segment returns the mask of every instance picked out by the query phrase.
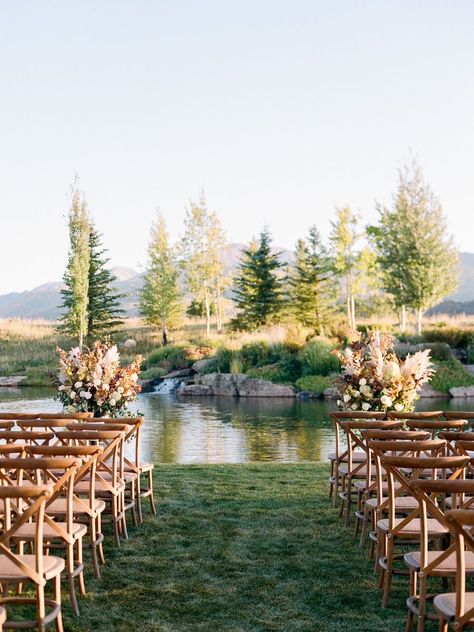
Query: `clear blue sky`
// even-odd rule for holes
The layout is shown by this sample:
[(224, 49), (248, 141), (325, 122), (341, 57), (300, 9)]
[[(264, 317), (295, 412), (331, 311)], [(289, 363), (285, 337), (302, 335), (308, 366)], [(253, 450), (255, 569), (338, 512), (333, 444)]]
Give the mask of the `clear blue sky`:
[(474, 3), (469, 0), (351, 0), (339, 1), (215, 0), (124, 0), (0, 0), (0, 65), (2, 92), (0, 103), (0, 292), (27, 289), (46, 281), (60, 279), (66, 261), (67, 237), (65, 221), (68, 187), (77, 170), (94, 217), (112, 257), (112, 264), (137, 268), (145, 262), (149, 227), (159, 204), (175, 239), (182, 229), (185, 203), (205, 189), (211, 209), (219, 213), (230, 241), (246, 242), (268, 222), (277, 245), (289, 247), (315, 222), (326, 237), (335, 205), (350, 204), (367, 221), (375, 219), (374, 200), (389, 202), (396, 183), (396, 170), (411, 147), (418, 156), (428, 181), (441, 200), (458, 248), (474, 252), (474, 38)]

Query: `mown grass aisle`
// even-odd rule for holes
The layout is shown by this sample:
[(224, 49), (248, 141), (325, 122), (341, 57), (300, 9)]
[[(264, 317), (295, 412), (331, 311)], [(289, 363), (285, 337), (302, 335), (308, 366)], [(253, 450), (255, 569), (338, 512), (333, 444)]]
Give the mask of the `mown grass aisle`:
[(72, 617), (65, 597), (65, 630), (72, 631), (234, 631), (391, 631), (404, 630), (406, 581), (395, 581), (390, 608), (380, 611), (380, 594), (365, 550), (358, 549), (350, 531), (343, 528), (327, 498), (327, 466), (316, 464), (259, 464), (255, 465), (157, 466), (155, 473), (159, 515), (156, 519), (146, 512), (146, 525), (130, 531), (130, 540), (119, 550), (109, 547), (102, 582), (94, 581), (89, 574), (88, 597), (80, 600), (81, 618)]

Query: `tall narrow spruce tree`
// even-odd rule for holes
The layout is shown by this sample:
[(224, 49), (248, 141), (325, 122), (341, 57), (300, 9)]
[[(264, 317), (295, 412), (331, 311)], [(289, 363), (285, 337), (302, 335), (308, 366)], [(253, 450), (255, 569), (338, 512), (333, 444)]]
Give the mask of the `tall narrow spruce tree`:
[(336, 294), (332, 261), (327, 249), (322, 242), (317, 227), (311, 226), (307, 240), (298, 240), (295, 253), (295, 261), (290, 271), (288, 280), (289, 288), (289, 302), (290, 310), (298, 322), (306, 326), (314, 328), (316, 335), (323, 335), (332, 315)]
[(79, 189), (79, 180), (77, 176), (71, 189), (71, 205), (68, 216), (69, 238), (69, 249), (67, 266), (63, 278), (65, 288), (61, 290), (62, 302), (60, 307), (63, 311), (60, 328), (66, 333), (77, 338), (80, 349), (87, 334), (88, 320), (89, 282), (90, 251), (89, 247), (90, 231), (90, 225), (86, 202)]
[(252, 330), (269, 324), (275, 321), (281, 312), (283, 305), (283, 295), (282, 280), (278, 273), (283, 267), (279, 259), (279, 254), (272, 253), (270, 234), (266, 226), (260, 235), (258, 242), (252, 242), (249, 247), (243, 250), (241, 261), (234, 279), (234, 299), (237, 309), (237, 314), (233, 322), (234, 326), (247, 330)]
[(117, 277), (106, 267), (110, 260), (106, 255), (107, 250), (102, 246), (102, 237), (93, 224), (91, 224), (89, 238), (89, 271), (88, 294), (88, 325), (87, 336), (90, 341), (112, 331), (123, 323), (123, 317), (125, 313), (121, 306), (121, 301), (126, 295), (117, 291), (114, 287)]
[(148, 251), (148, 266), (144, 276), (143, 286), (140, 295), (140, 311), (148, 323), (152, 325), (158, 325), (161, 329), (163, 346), (168, 343), (168, 330), (179, 315), (180, 309), (180, 294), (178, 284), (178, 270), (174, 250), (169, 243), (169, 239), (164, 218), (159, 214), (158, 221), (152, 226)]

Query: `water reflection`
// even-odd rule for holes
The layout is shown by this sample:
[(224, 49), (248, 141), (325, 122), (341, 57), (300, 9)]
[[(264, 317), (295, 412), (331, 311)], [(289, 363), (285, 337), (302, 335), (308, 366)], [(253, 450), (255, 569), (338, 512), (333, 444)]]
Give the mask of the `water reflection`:
[[(170, 395), (141, 394), (134, 408), (145, 416), (145, 422), (141, 435), (141, 446), (143, 459), (166, 463), (241, 463), (255, 461), (293, 462), (300, 461), (324, 461), (333, 444), (332, 428), (329, 419), (329, 412), (335, 408), (334, 402), (308, 401), (280, 398), (194, 398), (180, 399)], [(61, 405), (53, 399), (54, 391), (50, 389), (23, 388), (19, 389), (0, 389), (0, 410), (60, 412)], [(474, 400), (456, 400), (424, 399), (419, 401), (418, 410), (450, 409), (455, 410), (474, 410)]]

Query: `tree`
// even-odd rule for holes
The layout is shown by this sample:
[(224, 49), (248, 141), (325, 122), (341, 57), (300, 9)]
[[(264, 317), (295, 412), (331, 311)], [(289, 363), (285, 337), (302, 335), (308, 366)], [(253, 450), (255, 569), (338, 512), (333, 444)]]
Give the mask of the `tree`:
[(198, 204), (191, 201), (190, 208), (186, 210), (185, 223), (185, 232), (181, 242), (182, 262), (186, 285), (196, 303), (203, 303), (205, 309), (206, 325), (207, 334), (210, 335), (211, 311), (211, 306), (214, 301), (218, 332), (222, 327), (222, 312), (221, 299), (225, 282), (220, 253), (225, 242), (224, 234), (217, 215), (208, 211), (206, 199), (202, 191)]
[(65, 288), (61, 290), (62, 300), (61, 308), (64, 312), (61, 318), (62, 323), (61, 328), (65, 333), (78, 337), (79, 347), (82, 348), (84, 339), (87, 334), (88, 318), (89, 280), (90, 250), (89, 251), (90, 225), (85, 197), (79, 191), (79, 180), (77, 176), (71, 189), (71, 206), (68, 217), (69, 235), (69, 249), (67, 266), (63, 278)]
[(102, 236), (91, 223), (89, 237), (89, 255), (88, 308), (87, 312), (88, 320), (87, 335), (90, 340), (97, 338), (122, 324), (124, 311), (120, 306), (120, 300), (126, 296), (119, 292), (112, 286), (117, 279), (106, 267), (111, 258), (105, 256), (107, 251), (102, 244)]
[(296, 245), (295, 262), (288, 279), (289, 287), (289, 299), (290, 309), (297, 320), (305, 326), (314, 327), (316, 335), (324, 335), (324, 331), (329, 321), (333, 311), (332, 307), (335, 297), (335, 288), (332, 261), (326, 248), (322, 242), (316, 226), (311, 226), (307, 240), (298, 240)]
[(178, 271), (175, 252), (169, 243), (169, 239), (164, 218), (160, 214), (156, 223), (152, 227), (150, 235), (150, 242), (148, 248), (148, 266), (144, 276), (143, 286), (140, 295), (140, 311), (149, 324), (161, 326), (163, 346), (168, 343), (168, 330), (180, 313), (180, 294), (178, 284)]
[(332, 247), (333, 262), (335, 274), (344, 280), (344, 290), (348, 322), (350, 327), (356, 329), (355, 308), (356, 278), (357, 272), (358, 251), (355, 248), (360, 236), (357, 232), (357, 216), (347, 207), (336, 209), (336, 220), (331, 222), (332, 230), (330, 236)]
[(234, 299), (238, 312), (234, 321), (235, 325), (243, 329), (251, 330), (268, 324), (274, 321), (281, 312), (283, 304), (282, 280), (277, 273), (283, 268), (278, 255), (271, 252), (271, 237), (268, 229), (264, 228), (258, 242), (253, 241), (248, 248), (243, 250), (240, 264), (238, 268), (237, 275), (234, 279)]
[(378, 257), (383, 273), (385, 289), (393, 295), (397, 306), (413, 308), (416, 313), (417, 333), (421, 334), (423, 313), (457, 288), (459, 281), (459, 257), (452, 239), (447, 232), (447, 228), (441, 205), (424, 179), (422, 171), (415, 159), (399, 170), (399, 183), (392, 210), (379, 207), (379, 226), (372, 230), (378, 250)]

